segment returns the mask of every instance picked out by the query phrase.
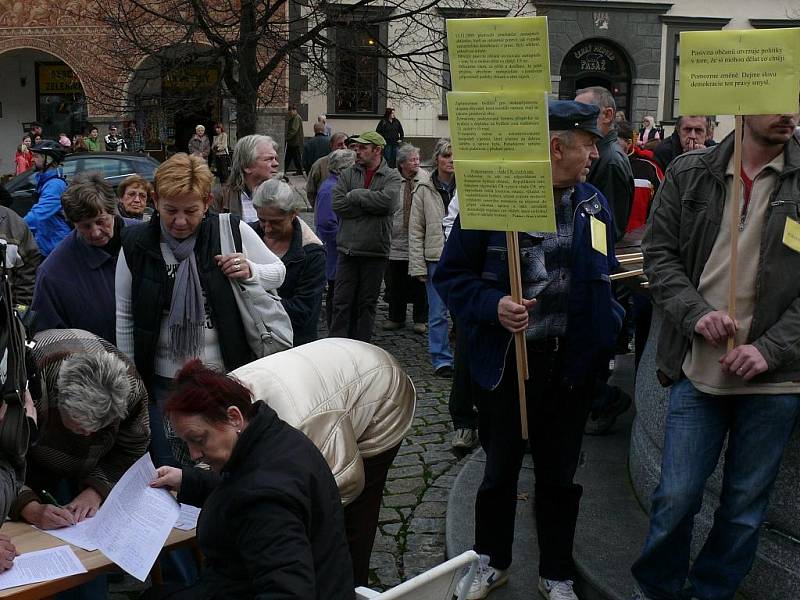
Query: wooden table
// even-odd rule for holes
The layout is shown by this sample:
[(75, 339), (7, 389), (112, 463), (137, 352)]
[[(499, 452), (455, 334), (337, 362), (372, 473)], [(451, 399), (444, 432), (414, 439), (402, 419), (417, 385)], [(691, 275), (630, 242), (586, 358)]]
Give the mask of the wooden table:
[[(0, 590), (0, 598), (14, 598), (18, 600), (36, 600), (49, 597), (60, 592), (80, 585), (113, 568), (115, 564), (99, 550), (90, 552), (71, 545), (77, 556), (88, 572), (55, 580)], [(1, 533), (9, 536), (19, 552), (23, 553), (65, 545), (65, 542), (36, 529), (27, 523), (15, 522), (5, 522), (0, 530)], [(195, 529), (185, 531), (174, 528), (164, 544), (164, 549), (170, 550), (180, 546), (193, 544), (195, 540)]]

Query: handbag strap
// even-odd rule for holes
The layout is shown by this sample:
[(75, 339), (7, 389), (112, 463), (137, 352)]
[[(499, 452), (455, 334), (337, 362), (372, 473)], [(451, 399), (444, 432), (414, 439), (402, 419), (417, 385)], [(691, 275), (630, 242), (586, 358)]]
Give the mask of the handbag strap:
[(232, 229), (233, 225), (230, 218), (230, 213), (219, 213), (220, 231), (220, 235), (221, 251), (224, 256), (236, 252), (236, 246)]

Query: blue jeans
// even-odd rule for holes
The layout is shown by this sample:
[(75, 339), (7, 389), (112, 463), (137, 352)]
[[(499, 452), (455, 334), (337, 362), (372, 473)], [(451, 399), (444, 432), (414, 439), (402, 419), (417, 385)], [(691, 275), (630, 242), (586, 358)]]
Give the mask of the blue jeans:
[(428, 261), (427, 268), (426, 290), (428, 301), (428, 324), (429, 350), (432, 364), (435, 369), (445, 366), (453, 366), (453, 354), (449, 340), (449, 327), (447, 309), (432, 283), (433, 275), (438, 263)]
[[(756, 551), (759, 531), (785, 447), (800, 412), (800, 394), (714, 396), (698, 391), (686, 378), (672, 385), (669, 399), (660, 482), (653, 495), (649, 531), (642, 554), (632, 567), (632, 573), (645, 594), (654, 600), (670, 600), (691, 597), (700, 600), (728, 600), (733, 598), (740, 583), (751, 567)], [(728, 437), (719, 508), (716, 512), (710, 533), (694, 563), (689, 567), (691, 538), (694, 518), (701, 508), (705, 483), (714, 470), (727, 433)], [(689, 590), (683, 590), (688, 576)]]

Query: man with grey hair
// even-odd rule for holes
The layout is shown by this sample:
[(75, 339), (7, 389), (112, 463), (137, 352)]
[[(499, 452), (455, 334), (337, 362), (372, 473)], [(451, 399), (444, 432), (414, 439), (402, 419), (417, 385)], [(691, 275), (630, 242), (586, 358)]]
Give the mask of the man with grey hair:
[[(549, 109), (551, 167), (557, 232), (520, 232), (519, 237), (523, 300), (513, 301), (508, 271), (509, 259), (505, 232), (465, 230), (457, 217), (432, 279), (470, 343), (469, 364), (473, 380), (484, 389), (477, 397), (479, 440), (486, 454), (483, 478), (475, 502), (475, 550), (480, 556), (477, 576), (468, 590), (462, 590), (468, 581), (459, 582), (458, 592), (466, 591), (466, 599), (479, 600), (507, 581), (512, 560), (519, 473), (526, 447), (530, 443), (536, 477), (534, 506), (540, 555), (538, 589), (547, 600), (578, 600), (572, 585), (576, 576), (572, 550), (582, 488), (573, 481), (580, 457), (583, 430), (591, 402), (592, 382), (608, 350), (614, 346), (621, 322), (621, 309), (612, 297), (609, 275), (619, 266), (614, 253), (613, 219), (604, 196), (585, 181), (592, 160), (597, 158), (596, 140), (603, 137), (596, 125), (599, 108), (573, 101), (551, 101)], [(531, 377), (526, 384), (529, 443), (522, 439), (517, 385), (517, 358), (512, 335), (524, 331)]]
[[(600, 110), (597, 125), (604, 138), (597, 143), (599, 157), (593, 162), (586, 181), (598, 188), (609, 202), (614, 218), (614, 228), (617, 240), (624, 236), (633, 203), (634, 187), (634, 179), (629, 159), (619, 146), (615, 120), (616, 104), (611, 93), (603, 87), (596, 86), (577, 90), (576, 101), (597, 106)], [(587, 424), (586, 432), (590, 434), (601, 435), (609, 432), (620, 414), (624, 413), (632, 405), (632, 399), (618, 387), (606, 384), (611, 370), (607, 370), (605, 374), (599, 375), (592, 414)], [(614, 287), (616, 298), (626, 307), (631, 304), (631, 296), (627, 287)], [(627, 334), (619, 344), (627, 350)], [(608, 357), (609, 363), (614, 357), (613, 351)]]
[(685, 115), (678, 117), (674, 130), (670, 137), (663, 140), (654, 150), (654, 158), (664, 172), (674, 159), (682, 154), (693, 150), (705, 148), (708, 135), (708, 117), (703, 115)]
[(330, 139), (324, 132), (325, 127), (324, 123), (318, 121), (313, 124), (314, 135), (315, 136), (305, 141), (303, 149), (303, 168), (306, 173), (309, 173), (311, 168), (316, 161), (329, 153)]
[(604, 138), (597, 143), (599, 157), (593, 162), (587, 180), (601, 191), (609, 202), (613, 211), (615, 231), (618, 240), (624, 235), (633, 202), (634, 186), (633, 174), (627, 157), (618, 146), (615, 122), (616, 104), (611, 93), (603, 87), (596, 86), (577, 90), (575, 101), (597, 106), (601, 110), (597, 125)]
[(277, 145), (271, 137), (263, 135), (253, 134), (239, 139), (234, 148), (229, 178), (223, 186), (214, 191), (214, 201), (212, 207), (217, 213), (227, 212), (238, 216), (244, 221), (249, 223), (258, 219), (252, 203), (253, 192), (259, 184), (273, 177), (279, 166), (277, 151)]
[(385, 277), (385, 294), (388, 304), (388, 318), (383, 326), (384, 330), (398, 330), (405, 325), (408, 302), (413, 304), (413, 331), (424, 335), (427, 330), (426, 324), (428, 312), (427, 294), (424, 283), (409, 275), (408, 266), (409, 221), (411, 213), (413, 195), (421, 183), (428, 180), (429, 176), (425, 170), (420, 169), (420, 149), (410, 144), (403, 144), (398, 149), (396, 158), (399, 171), (403, 178), (404, 183), (399, 192), (398, 200), (399, 208), (394, 214), (389, 262)]
[[(11, 518), (24, 520), (42, 529), (53, 529), (67, 526), (93, 516), (114, 485), (131, 465), (147, 451), (150, 433), (145, 387), (131, 361), (111, 344), (94, 334), (79, 329), (44, 330), (35, 336), (36, 345), (32, 353), (40, 373), (44, 392), (40, 399), (34, 399), (39, 429), (36, 445), (30, 449), (25, 483), (11, 509)], [(51, 499), (41, 494), (43, 489), (54, 495), (63, 507), (53, 504)]]

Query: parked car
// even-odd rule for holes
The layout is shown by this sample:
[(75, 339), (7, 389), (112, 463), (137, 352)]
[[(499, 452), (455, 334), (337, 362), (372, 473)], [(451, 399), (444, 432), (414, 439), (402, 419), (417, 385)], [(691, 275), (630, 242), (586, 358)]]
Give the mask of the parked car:
[[(71, 154), (67, 155), (62, 165), (63, 172), (68, 182), (77, 173), (89, 171), (99, 171), (115, 190), (118, 185), (130, 175), (137, 174), (152, 183), (155, 171), (160, 162), (147, 155), (139, 153), (97, 152)], [(34, 170), (30, 169), (10, 179), (5, 186), (12, 199), (10, 208), (22, 216), (26, 214), (37, 200), (35, 189)]]

